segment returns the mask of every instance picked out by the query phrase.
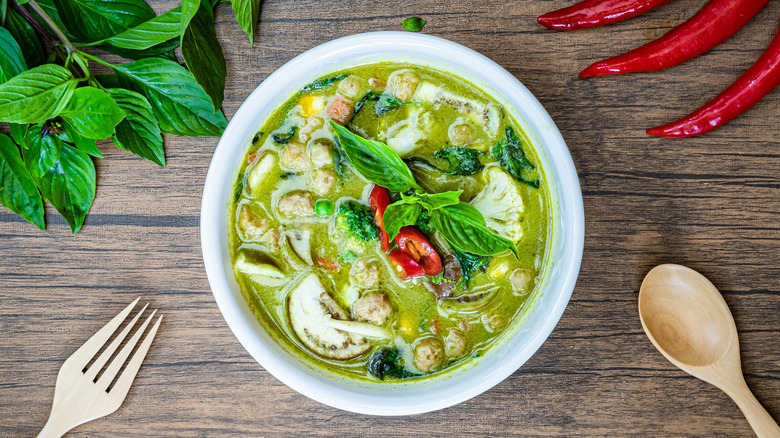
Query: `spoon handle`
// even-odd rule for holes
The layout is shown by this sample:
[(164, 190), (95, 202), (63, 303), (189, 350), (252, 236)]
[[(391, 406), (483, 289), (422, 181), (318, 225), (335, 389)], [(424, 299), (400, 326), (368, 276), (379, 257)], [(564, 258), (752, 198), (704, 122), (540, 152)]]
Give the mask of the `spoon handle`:
[(780, 427), (773, 419), (762, 405), (758, 401), (744, 382), (742, 384), (728, 391), (727, 394), (734, 400), (741, 410), (756, 434), (758, 438), (780, 438)]

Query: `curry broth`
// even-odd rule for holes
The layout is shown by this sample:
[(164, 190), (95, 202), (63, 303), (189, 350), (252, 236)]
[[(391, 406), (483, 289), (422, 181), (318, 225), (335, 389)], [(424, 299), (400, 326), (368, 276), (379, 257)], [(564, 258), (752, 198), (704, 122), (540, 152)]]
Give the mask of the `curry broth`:
[[(247, 177), (258, 161), (249, 159), (258, 154), (274, 154), (281, 158), (285, 146), (274, 142), (274, 135), (283, 135), (306, 124), (301, 103), (302, 96), (310, 95), (322, 98), (328, 106), (333, 100), (339, 84), (335, 83), (317, 90), (299, 92), (282, 105), (266, 122), (248, 149), (235, 185), (236, 198), (230, 209), (230, 238), (233, 261), (242, 253), (250, 262), (276, 265), (286, 278), (268, 286), (237, 270), (235, 274), (244, 296), (263, 327), (285, 348), (294, 352), (310, 365), (358, 380), (380, 382), (365, 369), (372, 352), (386, 346), (396, 348), (410, 373), (419, 373), (414, 364), (414, 346), (426, 338), (443, 339), (451, 329), (456, 329), (467, 336), (467, 351), (457, 357), (447, 357), (439, 368), (419, 377), (436, 375), (464, 365), (485, 353), (522, 315), (536, 290), (546, 261), (550, 216), (548, 188), (542, 168), (540, 189), (518, 182), (524, 205), (522, 238), (517, 245), (521, 259), (517, 260), (509, 252), (491, 257), (485, 272), (476, 272), (467, 288), (459, 284), (452, 294), (459, 297), (493, 295), (492, 299), (472, 305), (467, 299), (440, 299), (422, 283), (430, 281), (426, 276), (402, 281), (377, 240), (367, 242), (363, 254), (348, 255), (334, 219), (340, 204), (352, 199), (366, 205), (372, 185), (348, 166), (328, 194), (312, 196), (317, 200), (328, 199), (334, 206), (334, 212), (327, 216), (284, 217), (276, 208), (280, 200), (289, 193), (310, 191), (310, 171), (298, 172), (280, 167), (279, 162), (263, 183), (264, 190), (252, 194), (247, 187)], [(288, 294), (307, 272), (314, 272), (324, 288), (342, 308), (348, 311), (354, 299), (354, 290), (346, 291), (357, 260), (379, 268), (379, 286), (360, 291), (382, 291), (392, 303), (392, 313), (383, 326), (392, 333), (391, 338), (372, 342), (372, 351), (347, 360), (328, 359), (315, 353), (305, 346), (291, 329), (287, 308)], [(447, 127), (464, 115), (448, 104), (435, 106), (427, 103), (403, 105), (378, 116), (369, 101), (347, 125), (356, 134), (382, 141), (389, 128), (426, 112), (432, 112), (437, 122), (415, 149), (403, 158), (422, 158), (430, 162), (437, 162), (433, 152), (452, 146)], [(254, 239), (247, 239), (239, 225), (244, 207), (254, 217), (267, 220), (272, 230), (310, 229), (312, 257), (338, 263), (341, 269), (329, 269), (318, 265), (308, 266), (290, 256), (289, 247), (283, 248)], [(419, 65), (382, 63), (355, 67), (335, 74), (350, 74), (382, 85), (394, 71), (412, 69), (423, 82), (431, 83), (465, 99), (486, 103), (496, 102), (472, 85), (449, 74)], [(482, 171), (470, 176), (447, 175), (412, 160), (409, 165), (422, 188), (433, 193), (451, 190), (463, 190), (460, 200), (468, 202), (486, 185)], [(478, 131), (469, 147), (485, 150), (480, 159), (486, 169), (497, 164), (490, 151), (496, 140)], [(539, 163), (530, 141), (504, 111), (500, 126), (508, 124), (514, 127), (531, 162)], [(529, 272), (533, 281), (527, 290), (518, 291), (510, 282), (510, 274), (519, 269)], [(334, 136), (327, 123), (311, 133), (310, 142), (318, 138), (333, 141)], [(447, 251), (447, 243), (435, 234), (428, 237), (441, 254)], [(330, 164), (322, 167), (333, 169), (335, 165)]]

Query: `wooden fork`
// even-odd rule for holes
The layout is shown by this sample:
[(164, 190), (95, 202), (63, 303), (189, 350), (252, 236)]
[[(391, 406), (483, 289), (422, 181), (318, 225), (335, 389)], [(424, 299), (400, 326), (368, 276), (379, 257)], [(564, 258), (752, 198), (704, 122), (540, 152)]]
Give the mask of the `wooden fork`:
[(127, 317), (140, 299), (140, 296), (102, 328), (65, 361), (58, 374), (52, 410), (48, 421), (39, 434), (38, 438), (53, 437), (60, 437), (73, 428), (84, 423), (110, 414), (116, 411), (123, 402), (155, 336), (162, 319), (162, 314), (156, 321), (152, 328), (115, 382), (114, 387), (110, 386), (157, 311), (152, 312), (105, 370), (99, 378), (96, 377), (128, 334), (148, 305), (143, 307), (91, 365), (87, 367), (89, 363)]

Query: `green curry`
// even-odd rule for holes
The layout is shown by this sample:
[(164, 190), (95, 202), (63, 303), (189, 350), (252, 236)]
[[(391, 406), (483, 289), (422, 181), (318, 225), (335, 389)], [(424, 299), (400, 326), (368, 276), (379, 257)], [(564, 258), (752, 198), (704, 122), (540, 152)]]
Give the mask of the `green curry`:
[(534, 151), (519, 127), (496, 102), (473, 85), (450, 74), (419, 65), (382, 63), (358, 66), (311, 83), (276, 110), (253, 140), (235, 183), (235, 199), (230, 209), (232, 257), (237, 281), (259, 321), (279, 343), (311, 365), (359, 380), (392, 381), (435, 375), (467, 364), (493, 346), (521, 317), (537, 288), (547, 249), (550, 218), (548, 187)]

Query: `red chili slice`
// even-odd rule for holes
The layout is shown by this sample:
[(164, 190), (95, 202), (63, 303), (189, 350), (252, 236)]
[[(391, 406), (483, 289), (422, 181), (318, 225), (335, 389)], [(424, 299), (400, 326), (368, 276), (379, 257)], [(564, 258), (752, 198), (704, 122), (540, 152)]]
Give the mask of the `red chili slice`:
[(671, 138), (689, 137), (703, 134), (719, 127), (751, 108), (767, 94), (780, 85), (780, 29), (770, 45), (756, 62), (730, 86), (712, 100), (691, 114), (674, 122), (648, 130), (648, 134), (656, 136)]
[(628, 19), (643, 14), (672, 0), (586, 0), (568, 7), (552, 11), (539, 17), (537, 21), (542, 25), (553, 30), (571, 30), (589, 28), (608, 24)]
[(391, 261), (397, 268), (398, 273), (402, 280), (405, 280), (409, 278), (422, 276), (426, 274), (423, 268), (409, 256), (399, 250), (394, 250), (387, 255)]
[(387, 190), (383, 187), (374, 184), (370, 194), (370, 201), (374, 214), (375, 219), (380, 229), (381, 248), (384, 252), (389, 248), (389, 237), (385, 230), (382, 219), (386, 209), (389, 204), (389, 196)]
[(433, 247), (421, 232), (413, 226), (406, 226), (401, 228), (394, 240), (402, 251), (421, 266), (425, 274), (431, 276), (436, 276), (442, 272), (442, 263), (440, 257)]
[(706, 5), (687, 21), (676, 27), (658, 39), (626, 53), (593, 64), (581, 72), (578, 76), (583, 77), (640, 72), (654, 71), (674, 66), (707, 52), (730, 37), (745, 25), (767, 4), (769, 0), (711, 0)]

